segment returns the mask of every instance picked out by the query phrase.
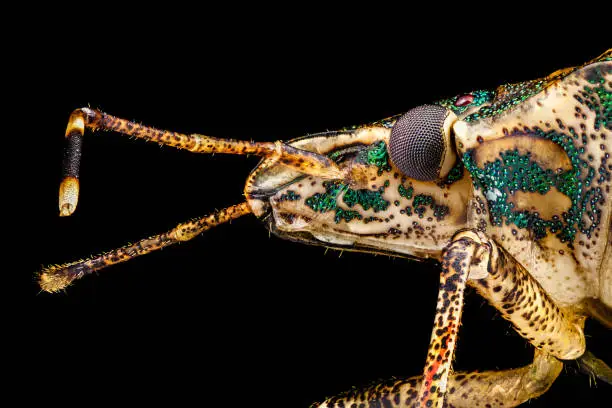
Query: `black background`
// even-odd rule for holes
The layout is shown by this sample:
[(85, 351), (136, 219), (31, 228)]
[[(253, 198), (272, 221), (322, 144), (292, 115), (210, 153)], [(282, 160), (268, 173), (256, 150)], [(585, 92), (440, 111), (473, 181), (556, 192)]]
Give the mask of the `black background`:
[[(338, 252), (286, 242), (270, 235), (254, 217), (248, 216), (208, 232), (197, 239), (105, 270), (55, 295), (40, 293), (31, 275), (43, 265), (73, 261), (173, 227), (176, 223), (240, 202), (245, 179), (259, 160), (253, 157), (196, 155), (108, 133), (87, 134), (84, 146), (79, 207), (71, 218), (58, 218), (57, 199), (65, 125), (72, 109), (87, 105), (159, 128), (233, 138), (273, 141), (380, 119), (440, 98), (510, 82), (538, 78), (560, 68), (580, 64), (602, 53), (610, 44), (565, 41), (544, 36), (522, 39), (478, 34), (481, 28), (470, 25), (411, 27), (376, 11), (354, 16), (322, 13), (297, 21), (303, 10), (287, 11), (283, 18), (257, 15), (199, 11), (181, 10), (181, 22), (172, 15), (139, 18), (100, 8), (99, 19), (83, 18), (49, 23), (28, 52), (34, 94), (29, 94), (27, 149), (34, 160), (26, 175), (29, 188), (28, 220), (37, 232), (28, 236), (28, 255), (20, 257), (19, 276), (30, 283), (31, 313), (27, 321), (27, 381), (33, 386), (25, 398), (66, 403), (146, 403), (288, 407), (306, 407), (312, 402), (375, 379), (421, 374), (436, 304), (438, 266), (379, 256)], [(529, 363), (533, 349), (472, 291), (468, 292), (454, 369), (458, 370), (509, 368)], [(611, 386), (590, 387), (588, 378), (567, 368), (547, 395), (531, 402), (531, 407), (580, 404), (586, 406), (611, 398)], [(610, 332), (595, 322), (587, 322), (587, 346), (610, 363)]]

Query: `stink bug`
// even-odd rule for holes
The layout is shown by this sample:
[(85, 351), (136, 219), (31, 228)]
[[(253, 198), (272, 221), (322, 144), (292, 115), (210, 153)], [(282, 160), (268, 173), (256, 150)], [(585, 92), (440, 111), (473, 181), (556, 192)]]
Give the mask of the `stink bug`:
[[(434, 329), (423, 375), (333, 397), (322, 403), (320, 407), (337, 407), (363, 403), (394, 406), (474, 406), (515, 406), (546, 391), (561, 371), (562, 361), (582, 358), (592, 373), (609, 382), (609, 367), (585, 352), (583, 325), (589, 315), (609, 326), (611, 298), (610, 170), (611, 84), (612, 64), (610, 51), (584, 65), (555, 72), (543, 79), (501, 86), (493, 90), (473, 92), (412, 109), (407, 113), (361, 126), (318, 134), (285, 142), (250, 142), (160, 131), (89, 108), (77, 109), (70, 118), (66, 134), (65, 176), (60, 189), (60, 215), (70, 216), (77, 207), (80, 145), (86, 129), (109, 130), (200, 153), (256, 154), (264, 159), (246, 181), (244, 202), (182, 224), (172, 230), (84, 261), (45, 268), (39, 277), (42, 289), (52, 292), (62, 289), (74, 280), (102, 268), (191, 238), (212, 227), (250, 213), (261, 219), (272, 233), (291, 240), (347, 250), (439, 260), (442, 270)], [(451, 366), (466, 285), (472, 286), (537, 349), (533, 363), (523, 368), (483, 373), (451, 373)]]

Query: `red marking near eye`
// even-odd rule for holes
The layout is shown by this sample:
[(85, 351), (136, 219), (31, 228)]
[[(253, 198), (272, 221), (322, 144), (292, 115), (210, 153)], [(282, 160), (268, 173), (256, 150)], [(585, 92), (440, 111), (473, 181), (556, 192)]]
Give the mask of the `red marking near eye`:
[(468, 105), (472, 103), (474, 99), (474, 96), (470, 94), (466, 94), (459, 97), (457, 99), (454, 104), (454, 105), (458, 107), (462, 107)]

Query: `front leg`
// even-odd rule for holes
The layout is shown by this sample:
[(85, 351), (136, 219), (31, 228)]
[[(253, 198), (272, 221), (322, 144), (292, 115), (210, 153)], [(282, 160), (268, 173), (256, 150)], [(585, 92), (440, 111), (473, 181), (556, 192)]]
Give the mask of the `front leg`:
[(416, 400), (413, 404), (414, 407), (442, 407), (447, 389), (447, 384), (452, 362), (463, 305), (464, 292), (473, 258), (479, 248), (479, 243), (473, 240), (470, 235), (459, 233), (454, 236), (452, 242), (444, 250), (442, 256), (442, 268), (435, 319), (422, 380)]
[(422, 381), (415, 406), (426, 407), (442, 407), (447, 391), (447, 382), (451, 366), (463, 302), (463, 292), (467, 282), (472, 286), (495, 307), (501, 312), (502, 316), (513, 324), (519, 334), (525, 338), (538, 349), (559, 359), (574, 359), (579, 357), (585, 352), (585, 341), (582, 329), (583, 319), (563, 311), (556, 305), (539, 284), (512, 256), (485, 235), (477, 231), (465, 230), (455, 235), (452, 242), (443, 252), (442, 271), (435, 320)]
[[(582, 355), (585, 349), (585, 341), (582, 329), (582, 319), (559, 309), (534, 278), (510, 255), (482, 233), (470, 230), (458, 232), (443, 253), (442, 272), (434, 327), (428, 352), (425, 370), (422, 376), (396, 382), (390, 385), (384, 383), (360, 392), (354, 391), (327, 400), (320, 407), (376, 406), (393, 407), (431, 407), (516, 406), (529, 399), (543, 394), (557, 377), (563, 364), (556, 359), (574, 359)], [(511, 322), (519, 333), (539, 349), (532, 365), (518, 369), (465, 375), (451, 373), (451, 365), (463, 303), (463, 293), (466, 284), (470, 284)]]

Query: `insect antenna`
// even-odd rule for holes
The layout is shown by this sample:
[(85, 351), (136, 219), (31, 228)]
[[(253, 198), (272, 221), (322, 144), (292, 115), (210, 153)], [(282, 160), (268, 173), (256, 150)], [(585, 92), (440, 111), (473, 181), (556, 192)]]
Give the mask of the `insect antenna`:
[(62, 290), (75, 280), (109, 266), (126, 261), (138, 256), (181, 242), (190, 240), (205, 231), (219, 225), (240, 217), (252, 212), (247, 203), (243, 203), (226, 208), (209, 215), (197, 218), (178, 225), (170, 231), (143, 239), (133, 244), (129, 244), (122, 247), (87, 259), (61, 265), (53, 265), (42, 270), (39, 275), (39, 282), (42, 290), (49, 292), (56, 292)]
[(268, 164), (280, 163), (285, 166), (306, 174), (329, 179), (341, 178), (343, 173), (338, 167), (333, 160), (321, 154), (296, 148), (280, 141), (272, 142), (257, 142), (240, 140), (216, 138), (197, 134), (185, 134), (157, 129), (139, 124), (125, 119), (118, 118), (100, 111), (88, 108), (76, 109), (71, 115), (66, 131), (66, 146), (64, 151), (63, 170), (63, 179), (60, 186), (59, 199), (60, 216), (70, 216), (75, 210), (78, 202), (79, 188), (79, 172), (83, 137), (85, 129), (114, 131), (131, 137), (191, 151), (195, 153), (250, 155), (265, 157), (271, 159)]

